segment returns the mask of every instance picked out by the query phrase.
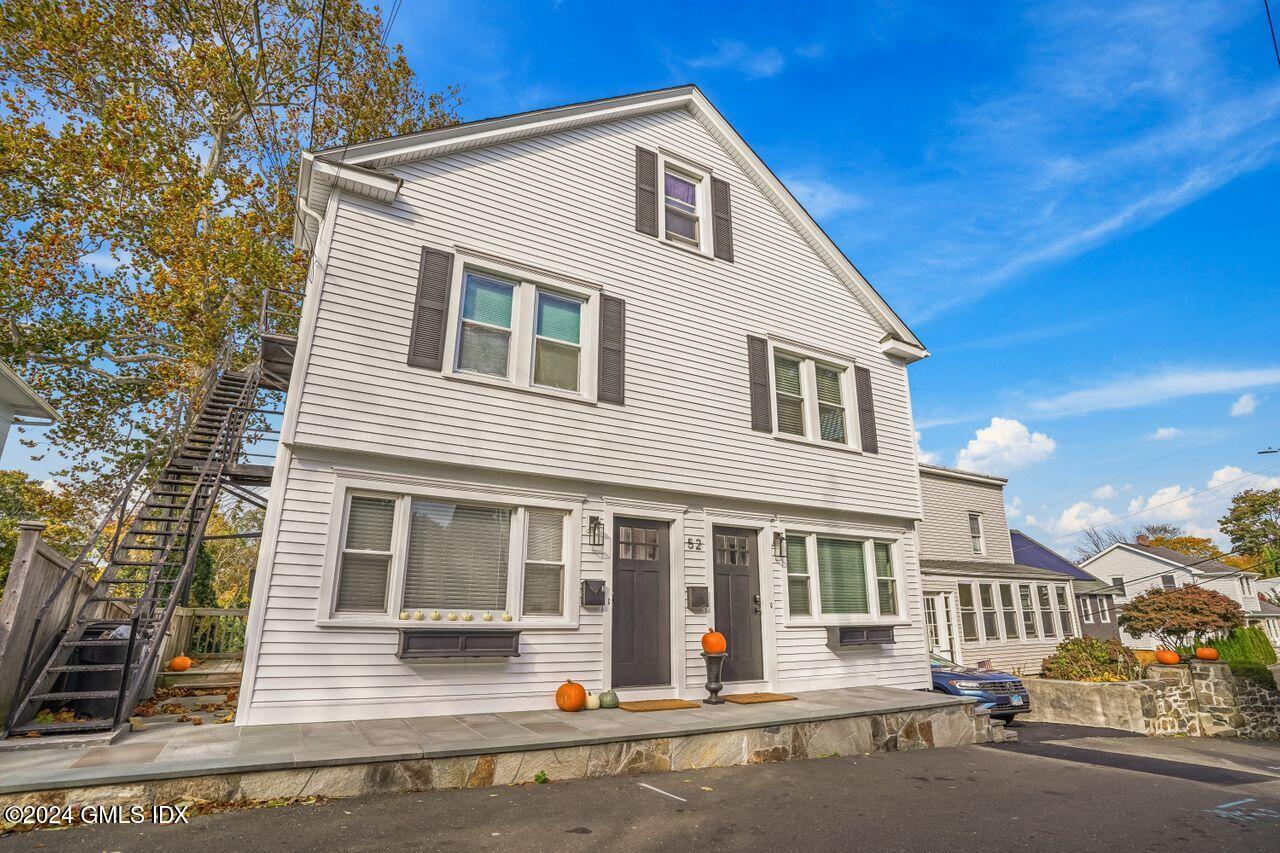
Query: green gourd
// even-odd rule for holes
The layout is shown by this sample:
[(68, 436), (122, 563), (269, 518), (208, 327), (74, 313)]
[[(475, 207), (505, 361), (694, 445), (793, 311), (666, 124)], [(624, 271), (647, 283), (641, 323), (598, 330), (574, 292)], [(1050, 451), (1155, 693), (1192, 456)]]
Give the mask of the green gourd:
[(619, 701), (616, 692), (609, 690), (599, 694), (600, 709), (614, 709), (618, 707)]

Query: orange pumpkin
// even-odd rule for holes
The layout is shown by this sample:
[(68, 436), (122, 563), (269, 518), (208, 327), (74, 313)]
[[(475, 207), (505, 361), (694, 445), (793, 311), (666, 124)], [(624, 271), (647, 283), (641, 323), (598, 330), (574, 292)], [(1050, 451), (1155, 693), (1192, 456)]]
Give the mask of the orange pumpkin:
[(723, 634), (713, 629), (707, 632), (702, 636), (701, 641), (702, 647), (704, 652), (709, 655), (716, 655), (725, 653), (727, 646), (727, 641)]
[(1219, 659), (1220, 655), (1217, 649), (1210, 647), (1199, 647), (1195, 649), (1195, 655), (1197, 659), (1208, 661), (1215, 661)]
[(556, 702), (559, 709), (568, 712), (574, 712), (581, 711), (586, 705), (586, 692), (583, 686), (570, 680), (568, 680), (556, 690)]
[(180, 672), (188, 670), (192, 664), (192, 660), (188, 657), (184, 655), (180, 655), (173, 658), (169, 664), (169, 670), (176, 672)]
[(1177, 652), (1166, 649), (1160, 649), (1155, 652), (1156, 661), (1162, 664), (1169, 665), (1180, 663), (1180, 657)]

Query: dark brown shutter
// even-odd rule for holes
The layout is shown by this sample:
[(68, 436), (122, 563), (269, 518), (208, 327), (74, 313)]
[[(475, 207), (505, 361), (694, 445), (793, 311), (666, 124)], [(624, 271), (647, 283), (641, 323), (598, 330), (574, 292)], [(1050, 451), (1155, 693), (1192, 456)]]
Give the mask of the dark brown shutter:
[(748, 336), (747, 341), (751, 412), (751, 424), (753, 430), (773, 433), (771, 394), (770, 367), (767, 341), (763, 338)]
[(600, 306), (599, 374), (598, 401), (620, 404), (625, 403), (625, 301), (617, 297), (602, 295)]
[(407, 361), (409, 365), (441, 371), (443, 365), (445, 331), (452, 276), (453, 254), (425, 247), (421, 254), (420, 269), (408, 357)]
[(863, 367), (855, 367), (854, 371), (861, 442), (862, 450), (868, 453), (878, 453), (878, 442), (872, 393), (870, 369)]
[(636, 200), (636, 230), (654, 237), (658, 236), (658, 179), (657, 156), (655, 152), (636, 147), (636, 173), (635, 178)]
[(725, 181), (712, 177), (711, 182), (711, 194), (713, 253), (715, 258), (731, 262), (734, 260), (730, 195), (730, 185)]

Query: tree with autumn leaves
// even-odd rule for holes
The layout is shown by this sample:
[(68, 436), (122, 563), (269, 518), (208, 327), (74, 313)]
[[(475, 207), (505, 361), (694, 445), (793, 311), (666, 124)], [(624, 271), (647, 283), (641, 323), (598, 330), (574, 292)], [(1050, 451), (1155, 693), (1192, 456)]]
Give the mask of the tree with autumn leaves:
[(387, 46), (380, 10), (353, 0), (6, 0), (0, 20), (0, 355), (59, 407), (62, 418), (45, 437), (68, 461), (58, 480), (69, 494), (99, 501), (117, 485), (105, 472), (176, 427), (180, 407), (229, 333), (250, 334), (265, 287), (299, 288), (308, 262), (304, 248), (290, 243), (295, 214), (293, 191), (300, 151), (456, 123), (457, 87), (424, 94), (398, 45)]
[(1135, 597), (1119, 608), (1118, 626), (1137, 639), (1151, 634), (1169, 649), (1176, 649), (1186, 645), (1188, 641), (1199, 642), (1216, 635), (1222, 635), (1245, 624), (1245, 613), (1238, 603), (1222, 593), (1192, 584), (1188, 584), (1175, 589), (1153, 589)]

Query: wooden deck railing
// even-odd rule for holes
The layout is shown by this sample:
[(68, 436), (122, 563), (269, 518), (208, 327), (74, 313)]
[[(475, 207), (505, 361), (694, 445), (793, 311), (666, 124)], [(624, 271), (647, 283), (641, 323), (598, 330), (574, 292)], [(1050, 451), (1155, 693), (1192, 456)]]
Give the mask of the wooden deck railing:
[(179, 654), (184, 654), (199, 659), (238, 658), (243, 656), (248, 609), (200, 608), (175, 608), (160, 660), (164, 662)]

